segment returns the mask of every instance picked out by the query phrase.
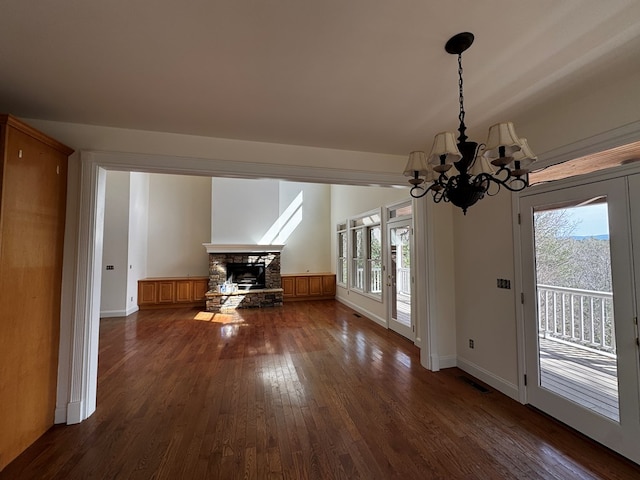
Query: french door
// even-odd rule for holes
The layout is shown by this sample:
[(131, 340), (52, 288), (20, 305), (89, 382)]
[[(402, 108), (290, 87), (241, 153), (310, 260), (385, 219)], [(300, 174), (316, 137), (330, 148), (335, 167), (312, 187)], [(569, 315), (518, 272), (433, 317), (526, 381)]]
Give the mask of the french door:
[(388, 315), (390, 329), (413, 341), (415, 337), (415, 332), (412, 311), (412, 251), (413, 239), (411, 218), (394, 221), (388, 221), (387, 226), (387, 264), (385, 268), (389, 310)]
[(635, 251), (640, 252), (640, 176), (614, 178), (537, 194), (528, 194), (520, 196), (524, 336), (527, 402), (636, 462), (640, 462), (640, 401), (636, 306), (639, 291), (633, 285), (640, 280), (640, 265), (634, 273), (633, 242), (637, 245)]

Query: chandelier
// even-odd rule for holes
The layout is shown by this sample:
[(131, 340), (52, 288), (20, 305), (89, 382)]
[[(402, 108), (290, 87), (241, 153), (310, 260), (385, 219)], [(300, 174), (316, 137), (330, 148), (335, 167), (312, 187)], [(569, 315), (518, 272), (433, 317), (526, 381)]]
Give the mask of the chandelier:
[[(450, 202), (463, 210), (465, 215), (468, 208), (487, 195), (491, 196), (497, 194), (502, 187), (514, 192), (524, 190), (529, 184), (528, 180), (529, 166), (537, 159), (530, 149), (525, 138), (518, 138), (511, 122), (496, 124), (490, 127), (486, 144), (467, 141), (464, 108), (462, 55), (474, 42), (474, 34), (464, 31), (452, 37), (445, 45), (446, 52), (458, 56), (459, 94), (459, 124), (457, 142), (452, 132), (441, 132), (435, 136), (433, 146), (428, 156), (422, 151), (411, 151), (404, 173), (412, 187), (410, 193), (412, 197), (419, 198), (431, 192), (435, 203), (442, 201)], [(455, 174), (449, 172), (453, 166)]]

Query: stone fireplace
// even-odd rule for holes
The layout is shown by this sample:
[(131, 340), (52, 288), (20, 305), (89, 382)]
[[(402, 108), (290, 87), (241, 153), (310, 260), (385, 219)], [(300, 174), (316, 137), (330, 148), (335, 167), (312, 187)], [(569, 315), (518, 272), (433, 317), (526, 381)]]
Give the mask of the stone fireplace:
[[(281, 287), (280, 258), (283, 245), (227, 245), (205, 244), (209, 259), (209, 289), (206, 295), (206, 305), (207, 311), (216, 312), (225, 312), (234, 310), (238, 308), (256, 308), (272, 306), (282, 306), (283, 292)], [(239, 286), (236, 291), (223, 291), (222, 286), (228, 281), (232, 281)], [(235, 278), (232, 273), (231, 269), (235, 269)]]

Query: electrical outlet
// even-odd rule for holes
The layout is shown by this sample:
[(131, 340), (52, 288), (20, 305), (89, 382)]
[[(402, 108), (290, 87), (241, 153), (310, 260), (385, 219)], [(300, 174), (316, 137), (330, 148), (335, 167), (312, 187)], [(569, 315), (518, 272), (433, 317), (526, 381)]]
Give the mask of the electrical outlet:
[(474, 341), (473, 339), (469, 339), (469, 347), (470, 349), (474, 349)]
[(106, 268), (106, 270), (114, 270), (114, 266), (112, 265), (107, 265)]
[(497, 288), (506, 289), (511, 289), (510, 282), (510, 281), (511, 280), (498, 278), (497, 281)]

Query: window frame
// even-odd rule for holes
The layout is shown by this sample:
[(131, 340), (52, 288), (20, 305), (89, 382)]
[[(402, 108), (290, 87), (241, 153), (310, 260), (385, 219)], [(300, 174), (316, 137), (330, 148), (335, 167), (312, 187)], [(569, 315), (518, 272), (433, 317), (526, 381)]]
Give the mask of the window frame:
[[(348, 260), (349, 268), (347, 282), (349, 289), (383, 303), (382, 273), (384, 262), (384, 241), (382, 215), (382, 207), (349, 218), (348, 225), (348, 239), (350, 243), (348, 250), (349, 255)], [(372, 288), (372, 282), (374, 278), (374, 263), (378, 263), (380, 267), (379, 276), (380, 289), (376, 292)], [(379, 250), (375, 259), (373, 255), (371, 231), (378, 230)], [(360, 248), (358, 251), (359, 242), (357, 237), (361, 237)], [(362, 276), (357, 273), (361, 268)]]
[(349, 250), (348, 231), (347, 226), (349, 222), (346, 221), (340, 222), (336, 225), (336, 285), (347, 288), (349, 280), (349, 271), (348, 254)]

